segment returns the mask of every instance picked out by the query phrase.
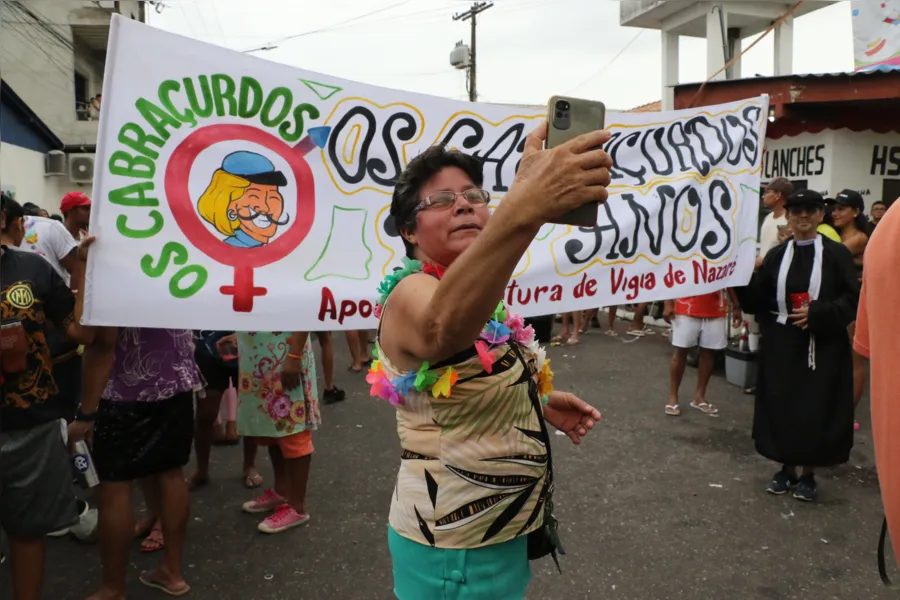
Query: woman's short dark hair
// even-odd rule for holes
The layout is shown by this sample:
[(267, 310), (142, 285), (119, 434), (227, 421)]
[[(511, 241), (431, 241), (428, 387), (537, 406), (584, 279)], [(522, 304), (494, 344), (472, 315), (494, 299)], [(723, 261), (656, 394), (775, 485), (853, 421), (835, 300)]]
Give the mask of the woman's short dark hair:
[(40, 216), (40, 212), (41, 210), (39, 206), (31, 202), (25, 202), (22, 206), (22, 210), (26, 216)]
[(23, 208), (19, 203), (6, 194), (2, 194), (0, 197), (0, 211), (5, 215), (5, 226), (4, 231), (8, 230), (14, 220), (25, 217)]
[[(419, 194), (425, 183), (446, 167), (458, 167), (480, 188), (483, 184), (483, 163), (475, 157), (456, 150), (449, 150), (443, 145), (439, 144), (428, 148), (410, 161), (406, 168), (400, 175), (393, 191), (390, 215), (397, 232), (414, 232), (416, 225), (416, 208), (420, 202)], [(402, 237), (408, 258), (414, 258), (414, 246)]]

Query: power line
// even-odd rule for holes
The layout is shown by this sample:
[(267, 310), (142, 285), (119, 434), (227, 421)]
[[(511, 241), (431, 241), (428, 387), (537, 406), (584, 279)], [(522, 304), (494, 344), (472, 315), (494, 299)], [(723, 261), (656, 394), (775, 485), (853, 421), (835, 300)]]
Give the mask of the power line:
[(641, 29), (636, 34), (624, 47), (596, 72), (574, 87), (570, 89), (567, 93), (570, 93), (585, 85), (600, 75), (618, 59), (644, 32), (645, 30)]
[(214, 0), (209, 0), (210, 8), (213, 14), (214, 20), (221, 34), (222, 40), (226, 47), (229, 46), (229, 42), (224, 30), (216, 8)]
[(42, 33), (49, 36), (48, 40), (55, 42), (69, 49), (74, 50), (74, 45), (72, 40), (61, 34), (46, 18), (46, 17), (37, 11), (25, 6), (20, 0), (10, 0), (6, 3), (13, 9), (19, 11), (20, 14), (25, 15), (31, 18)]
[(272, 42), (269, 42), (263, 47), (246, 50), (242, 52), (248, 53), (260, 50), (267, 50), (276, 47), (282, 43), (301, 37), (323, 32), (345, 24), (354, 22), (369, 16), (383, 12), (412, 2), (414, 0), (403, 0), (403, 1), (338, 22), (328, 26), (296, 34), (288, 36)]

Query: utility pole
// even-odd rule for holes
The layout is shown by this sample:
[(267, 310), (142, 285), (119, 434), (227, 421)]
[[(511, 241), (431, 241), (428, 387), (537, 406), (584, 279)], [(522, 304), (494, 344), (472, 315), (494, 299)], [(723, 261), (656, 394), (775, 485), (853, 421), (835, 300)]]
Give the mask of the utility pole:
[(453, 21), (460, 21), (471, 20), (471, 26), (470, 58), (468, 70), (468, 85), (469, 99), (472, 103), (477, 101), (477, 92), (476, 77), (477, 73), (476, 62), (476, 15), (480, 14), (493, 6), (493, 2), (474, 2), (470, 9), (464, 12), (453, 16)]

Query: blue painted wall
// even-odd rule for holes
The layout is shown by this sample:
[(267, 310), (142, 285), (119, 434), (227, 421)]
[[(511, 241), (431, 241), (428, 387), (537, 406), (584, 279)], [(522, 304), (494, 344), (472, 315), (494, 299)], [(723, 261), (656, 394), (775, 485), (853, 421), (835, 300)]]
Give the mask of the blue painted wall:
[(18, 146), (43, 153), (59, 148), (52, 143), (46, 136), (42, 134), (37, 126), (31, 121), (31, 117), (27, 115), (4, 94), (0, 98), (0, 142)]

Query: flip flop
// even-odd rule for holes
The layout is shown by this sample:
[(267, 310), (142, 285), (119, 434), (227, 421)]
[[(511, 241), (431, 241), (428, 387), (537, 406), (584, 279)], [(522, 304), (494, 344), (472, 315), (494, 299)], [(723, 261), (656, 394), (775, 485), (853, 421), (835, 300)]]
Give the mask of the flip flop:
[(164, 549), (165, 543), (161, 528), (157, 527), (153, 527), (150, 531), (149, 535), (142, 541), (140, 548), (141, 552), (146, 553), (153, 553)]
[(146, 571), (142, 571), (139, 577), (139, 581), (146, 586), (160, 591), (172, 597), (180, 597), (185, 595), (190, 592), (191, 589), (189, 585), (185, 583), (183, 588), (177, 590), (173, 590), (167, 587), (163, 582), (152, 579), (151, 580), (152, 572)]
[(354, 368), (352, 364), (348, 367), (348, 371), (355, 373), (360, 373), (364, 370), (362, 368), (358, 369)]
[(617, 337), (620, 335), (616, 331), (612, 329), (607, 329), (609, 330), (604, 331), (604, 335), (611, 337)]
[(248, 489), (255, 489), (260, 487), (264, 482), (264, 478), (258, 473), (253, 476), (245, 476), (244, 481), (244, 486)]
[(718, 413), (718, 409), (710, 403), (704, 402), (697, 404), (692, 401), (690, 404), (691, 407), (701, 411), (711, 416), (716, 416)]
[(152, 530), (156, 520), (155, 518), (151, 519), (144, 518), (137, 521), (135, 525), (134, 534), (134, 538), (142, 538), (148, 536)]
[(565, 343), (566, 346), (575, 346), (579, 344), (581, 340), (578, 340), (570, 338)]
[(665, 414), (671, 416), (680, 416), (681, 412), (678, 405), (665, 405)]

